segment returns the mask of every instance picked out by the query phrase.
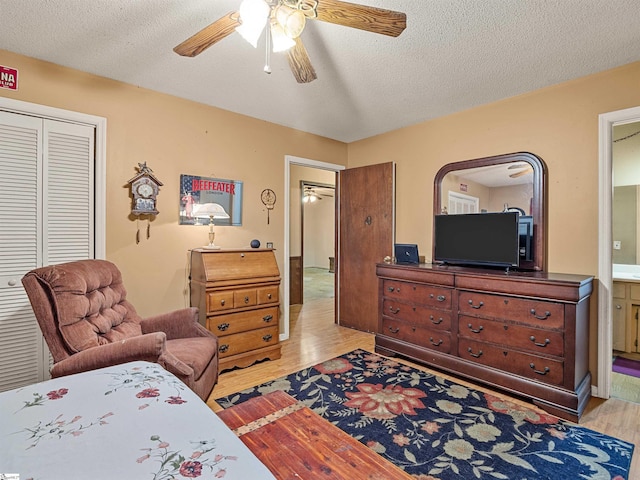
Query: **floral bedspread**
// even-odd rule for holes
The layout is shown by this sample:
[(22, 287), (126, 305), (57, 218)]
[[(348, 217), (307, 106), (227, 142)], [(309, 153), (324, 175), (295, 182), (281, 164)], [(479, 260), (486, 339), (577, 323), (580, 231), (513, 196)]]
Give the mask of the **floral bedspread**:
[(132, 362), (116, 366), (55, 379), (6, 392), (0, 393), (0, 474), (18, 474), (21, 480), (128, 479), (168, 480), (173, 479), (274, 479), (266, 468), (204, 402), (178, 379), (158, 365), (146, 362)]

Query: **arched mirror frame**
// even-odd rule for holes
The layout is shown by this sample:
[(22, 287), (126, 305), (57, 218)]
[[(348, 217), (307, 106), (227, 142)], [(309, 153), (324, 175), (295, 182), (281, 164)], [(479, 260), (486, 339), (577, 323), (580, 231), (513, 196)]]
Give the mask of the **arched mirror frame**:
[(533, 218), (533, 261), (521, 263), (520, 268), (527, 270), (546, 271), (547, 245), (546, 237), (547, 195), (546, 183), (547, 169), (542, 159), (532, 153), (524, 152), (513, 153), (450, 163), (444, 166), (437, 172), (434, 182), (434, 237), (432, 242), (433, 248), (432, 254), (435, 255), (435, 215), (441, 214), (443, 205), (441, 188), (444, 177), (449, 173), (476, 168), (508, 163), (525, 162), (532, 166), (532, 187), (531, 214)]

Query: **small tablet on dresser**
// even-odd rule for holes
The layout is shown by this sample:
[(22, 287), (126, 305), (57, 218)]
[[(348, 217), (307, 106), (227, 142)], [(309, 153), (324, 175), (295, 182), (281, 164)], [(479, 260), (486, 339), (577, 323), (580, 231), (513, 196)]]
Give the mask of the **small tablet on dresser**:
[(394, 252), (397, 264), (419, 264), (419, 259), (418, 248), (417, 244), (395, 244)]

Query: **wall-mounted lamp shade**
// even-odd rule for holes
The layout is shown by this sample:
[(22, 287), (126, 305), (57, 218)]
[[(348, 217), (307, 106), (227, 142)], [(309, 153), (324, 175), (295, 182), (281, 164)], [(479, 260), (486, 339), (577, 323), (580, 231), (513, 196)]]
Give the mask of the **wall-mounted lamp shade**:
[(209, 218), (209, 244), (203, 247), (205, 249), (216, 250), (221, 248), (214, 244), (215, 233), (213, 229), (215, 219), (227, 219), (231, 217), (229, 215), (220, 204), (214, 203), (206, 203), (194, 205), (193, 214), (196, 218)]
[(243, 0), (239, 9), (239, 15), (241, 23), (236, 29), (239, 34), (255, 48), (265, 26), (270, 13), (270, 8), (268, 4), (262, 0)]

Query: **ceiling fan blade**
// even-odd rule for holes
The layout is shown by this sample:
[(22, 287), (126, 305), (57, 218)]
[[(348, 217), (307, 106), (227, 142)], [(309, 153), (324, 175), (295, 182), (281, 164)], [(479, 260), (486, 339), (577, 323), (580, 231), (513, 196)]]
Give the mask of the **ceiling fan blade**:
[(217, 42), (234, 32), (235, 28), (240, 25), (238, 12), (230, 12), (216, 21), (206, 27), (175, 47), (173, 51), (182, 56), (194, 57)]
[(296, 45), (287, 51), (287, 56), (291, 70), (298, 83), (309, 83), (318, 78), (317, 77), (315, 71), (310, 61), (307, 51), (299, 37), (295, 39)]
[(508, 176), (511, 178), (516, 178), (532, 173), (533, 170), (529, 169), (526, 169), (521, 171), (513, 173)]
[(322, 21), (395, 37), (399, 36), (403, 32), (406, 27), (406, 15), (405, 13), (374, 7), (354, 4), (338, 0), (318, 0), (317, 11), (317, 19)]

